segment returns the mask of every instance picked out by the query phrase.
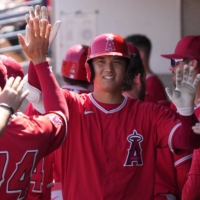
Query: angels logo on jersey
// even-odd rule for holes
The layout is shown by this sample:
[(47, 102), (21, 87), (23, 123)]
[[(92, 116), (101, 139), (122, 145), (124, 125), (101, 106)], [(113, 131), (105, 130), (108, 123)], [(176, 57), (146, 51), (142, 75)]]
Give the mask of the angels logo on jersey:
[(106, 46), (105, 51), (115, 51), (116, 50), (114, 45), (113, 38), (114, 36), (113, 35), (109, 35), (106, 39)]
[(128, 142), (130, 143), (130, 148), (128, 149), (128, 153), (124, 166), (134, 166), (134, 163), (136, 163), (136, 166), (140, 166), (143, 165), (142, 154), (142, 152), (141, 145), (140, 145), (143, 140), (143, 136), (139, 134), (138, 134), (136, 130), (135, 131), (134, 129), (133, 134), (132, 134), (127, 137)]

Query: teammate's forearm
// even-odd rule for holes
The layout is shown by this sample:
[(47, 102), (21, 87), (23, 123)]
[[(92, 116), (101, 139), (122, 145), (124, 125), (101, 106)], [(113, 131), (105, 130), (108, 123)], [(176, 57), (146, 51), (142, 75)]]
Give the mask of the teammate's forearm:
[(198, 120), (194, 114), (190, 116), (181, 116), (180, 114), (180, 118), (182, 122), (182, 125), (178, 128), (174, 134), (173, 139), (173, 146), (175, 149), (192, 150), (190, 149), (200, 148), (200, 135), (193, 132), (192, 128), (190, 127), (194, 126), (194, 124), (198, 122)]
[(191, 159), (190, 159), (186, 161), (185, 161), (178, 166), (176, 168), (176, 178), (178, 193), (179, 198), (177, 199), (181, 199), (182, 190), (188, 178), (188, 174), (191, 166)]
[(200, 199), (200, 176), (198, 175), (188, 175), (188, 179), (184, 186), (182, 191), (182, 195), (181, 200), (189, 200), (187, 199), (193, 200)]
[(40, 83), (38, 78), (37, 73), (35, 69), (34, 65), (32, 61), (30, 61), (28, 71), (28, 80), (29, 84), (38, 89), (41, 91), (41, 88)]
[(43, 96), (43, 99), (46, 112), (51, 111), (57, 111), (59, 110), (63, 112), (68, 119), (68, 111), (67, 104), (61, 89), (57, 82), (57, 81), (54, 75), (51, 70), (48, 62), (44, 62), (37, 65), (35, 65), (35, 67), (40, 83)]

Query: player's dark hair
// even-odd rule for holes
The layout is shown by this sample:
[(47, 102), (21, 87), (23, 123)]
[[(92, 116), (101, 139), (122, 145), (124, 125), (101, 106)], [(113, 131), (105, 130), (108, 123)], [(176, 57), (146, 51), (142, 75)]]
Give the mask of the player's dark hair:
[(138, 74), (142, 74), (140, 75), (143, 76), (145, 72), (145, 70), (141, 59), (139, 55), (135, 54), (130, 55), (131, 61), (126, 74), (124, 82), (122, 86), (122, 91), (128, 91), (132, 89), (132, 84), (134, 77), (138, 75)]
[(85, 88), (88, 88), (90, 84), (89, 82), (85, 81), (71, 79), (63, 76), (63, 80), (67, 83), (71, 85), (77, 86), (81, 86)]
[(90, 81), (92, 82), (94, 78), (95, 75), (93, 66), (92, 61), (92, 59), (88, 61), (88, 63), (90, 70), (91, 74)]
[(134, 35), (127, 36), (125, 39), (126, 42), (130, 42), (135, 46), (141, 51), (144, 51), (148, 56), (149, 58), (151, 51), (152, 45), (150, 40), (147, 36), (140, 34), (132, 34)]

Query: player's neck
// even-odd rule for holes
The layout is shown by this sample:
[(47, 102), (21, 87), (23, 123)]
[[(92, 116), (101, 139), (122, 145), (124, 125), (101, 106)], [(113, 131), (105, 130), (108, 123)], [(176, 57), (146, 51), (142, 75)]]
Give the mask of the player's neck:
[(94, 98), (98, 101), (102, 103), (113, 104), (117, 104), (121, 103), (124, 99), (123, 94), (122, 96), (121, 91), (117, 92), (103, 92), (94, 90), (93, 95)]

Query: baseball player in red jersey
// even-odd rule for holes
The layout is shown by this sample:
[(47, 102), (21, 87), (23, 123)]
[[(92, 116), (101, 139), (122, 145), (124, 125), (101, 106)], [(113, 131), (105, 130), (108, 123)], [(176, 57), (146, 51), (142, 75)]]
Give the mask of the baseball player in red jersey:
[(141, 34), (132, 34), (134, 35), (127, 36), (125, 39), (126, 41), (131, 43), (136, 47), (137, 47), (140, 53), (141, 59), (142, 59), (146, 74), (146, 90), (149, 95), (153, 98), (155, 102), (164, 101), (166, 104), (167, 99), (164, 87), (162, 83), (158, 77), (153, 73), (150, 67), (149, 60), (150, 60), (151, 48), (151, 43), (150, 39), (146, 36)]
[[(193, 152), (193, 155), (191, 167), (188, 176), (188, 178), (183, 188), (182, 195), (182, 200), (187, 200), (189, 199), (194, 200), (198, 200), (200, 197), (200, 172), (199, 174), (200, 168), (200, 158), (199, 160), (200, 155), (200, 151), (199, 149), (195, 149)], [(196, 126), (193, 127), (194, 132), (199, 133), (200, 133), (200, 123), (197, 123)], [(199, 111), (198, 112), (199, 114)]]
[[(175, 72), (177, 68), (183, 69), (184, 64), (188, 64), (188, 66), (190, 66), (194, 67), (194, 76), (195, 78), (198, 74), (200, 70), (199, 69), (199, 65), (200, 55), (199, 57), (200, 49), (200, 37), (198, 36), (194, 36), (190, 35), (192, 36), (186, 36), (181, 39), (176, 46), (175, 50), (173, 54), (161, 55), (166, 58), (171, 59), (171, 65), (169, 69), (172, 72), (173, 76), (174, 84), (176, 80), (175, 76)], [(183, 193), (181, 198), (181, 192), (179, 198), (182, 199), (195, 199), (186, 195), (186, 197), (185, 198), (185, 193), (184, 191), (187, 187), (186, 191), (189, 191), (190, 186), (188, 186), (188, 180), (186, 183), (186, 181), (188, 177), (188, 173), (190, 169), (191, 163), (193, 159), (195, 160), (194, 156), (192, 156), (192, 151), (190, 151), (188, 155), (184, 158), (186, 160), (180, 159), (185, 162), (183, 167), (181, 162), (179, 168), (179, 170), (181, 174), (179, 181), (179, 192), (183, 189)], [(197, 91), (194, 101), (195, 107), (195, 114), (198, 119), (199, 117), (198, 115), (199, 111), (198, 106), (199, 102), (198, 100), (200, 97), (199, 90), (199, 86), (198, 84)], [(184, 171), (184, 165), (186, 165), (187, 163), (187, 168), (186, 166)], [(193, 192), (194, 196), (196, 195)], [(175, 163), (179, 163), (178, 161)]]
[(86, 75), (85, 62), (87, 57), (88, 47), (89, 46), (78, 44), (70, 47), (67, 51), (63, 60), (61, 71), (62, 77), (63, 75), (63, 80), (65, 81), (65, 85), (61, 87), (64, 89), (68, 89), (69, 91), (73, 91), (79, 93), (79, 94), (84, 93), (89, 93), (89, 92), (88, 88), (90, 83), (87, 80)]
[[(157, 148), (156, 167), (156, 177), (155, 182), (154, 199), (176, 199), (176, 197), (180, 196), (182, 187), (184, 183), (178, 181), (183, 178), (183, 174), (185, 167), (188, 173), (188, 165), (186, 161), (191, 159), (191, 152), (187, 152), (183, 154), (179, 155), (173, 154), (170, 152), (169, 148)], [(132, 44), (128, 44), (133, 46), (130, 51), (132, 55), (131, 56), (131, 63), (128, 71), (126, 76), (126, 80), (123, 85), (123, 95), (132, 98), (137, 99), (144, 100), (145, 90), (145, 83), (146, 85), (145, 77), (145, 73), (144, 69), (139, 53), (136, 48)], [(129, 82), (132, 82), (131, 88), (130, 86)], [(178, 186), (181, 188), (179, 193)], [(150, 102), (146, 99), (145, 97), (145, 101)], [(179, 168), (181, 167), (181, 174)], [(186, 175), (187, 177), (187, 172)]]
[(1, 137), (8, 123), (10, 116), (18, 109), (28, 93), (26, 92), (22, 93), (23, 86), (23, 82), (21, 80), (20, 82), (20, 77), (17, 77), (14, 81), (14, 78), (12, 77), (10, 78), (9, 78), (4, 88), (2, 86), (1, 88), (3, 88), (3, 92), (0, 88), (0, 111), (1, 115), (0, 128), (0, 137)]
[[(74, 45), (67, 50), (64, 60), (63, 60), (61, 72), (62, 72), (63, 78), (66, 84), (63, 88), (67, 89), (74, 92), (81, 93), (89, 93), (88, 89), (89, 83), (86, 77), (85, 63), (87, 55), (88, 46), (84, 45)], [(30, 189), (29, 187), (28, 199), (50, 199), (49, 197), (52, 189), (52, 195), (51, 193), (52, 200), (55, 196), (57, 200), (58, 199), (62, 199), (62, 196), (60, 180), (58, 176), (58, 170), (59, 166), (57, 166), (57, 162), (53, 163), (54, 159), (55, 160), (53, 155), (49, 156), (40, 161), (39, 166), (43, 166), (42, 174), (39, 170), (34, 170), (32, 179)], [(40, 8), (39, 6), (35, 6), (35, 12), (31, 7), (30, 11), (30, 15), (26, 17), (27, 24), (30, 18), (34, 18), (34, 16), (41, 16), (41, 19), (48, 18), (46, 12), (45, 7)], [(44, 112), (44, 110), (38, 102), (37, 105), (33, 103), (34, 104), (29, 104), (26, 110), (26, 114), (30, 115), (35, 113), (40, 114)], [(34, 189), (35, 185), (35, 182), (39, 182), (42, 186), (40, 189)], [(53, 171), (52, 164), (54, 167), (54, 183), (52, 184), (53, 180), (52, 175), (52, 169)], [(29, 82), (32, 82), (31, 78), (32, 74), (30, 71), (29, 76)], [(31, 61), (30, 65), (34, 64)], [(38, 176), (38, 181), (37, 179)]]
[[(61, 72), (66, 85), (61, 87), (67, 90), (81, 94), (82, 93), (89, 93), (88, 89), (89, 83), (87, 80), (86, 75), (85, 63), (87, 56), (88, 46), (78, 44), (80, 45), (75, 45), (69, 48), (66, 53), (65, 57), (62, 64)], [(31, 185), (29, 189), (28, 199), (42, 199), (50, 199), (49, 196), (51, 192), (51, 198), (62, 199), (62, 194), (58, 168), (61, 167), (56, 165), (60, 163), (53, 160), (55, 156), (51, 155), (46, 158), (42, 159), (39, 164), (39, 165), (43, 166), (44, 164), (42, 175), (40, 171), (35, 170), (32, 178), (36, 181), (31, 181)], [(34, 109), (38, 108), (37, 106), (34, 108), (32, 104), (29, 104), (26, 110), (26, 114), (29, 115), (36, 113), (41, 114)], [(38, 190), (33, 189), (34, 186), (37, 179), (38, 176), (38, 182), (42, 184), (42, 189)], [(54, 182), (55, 183), (51, 184), (53, 179), (52, 176), (52, 165), (54, 169)], [(42, 177), (44, 181), (40, 181)], [(52, 187), (48, 187), (51, 185)]]
[[(176, 68), (178, 68), (183, 69), (183, 65), (186, 63), (190, 66), (194, 67), (194, 76), (195, 78), (198, 74), (200, 70), (199, 64), (200, 56), (199, 57), (200, 51), (200, 37), (198, 36), (194, 36), (190, 35), (192, 36), (186, 36), (181, 39), (178, 43), (173, 54), (161, 55), (166, 58), (171, 59), (171, 65), (169, 69), (172, 72), (174, 83), (176, 79), (175, 76), (175, 72)], [(185, 182), (186, 182), (182, 191), (182, 195), (181, 199), (196, 199), (200, 198), (198, 190), (195, 194), (194, 190), (197, 186), (198, 180), (193, 179), (194, 176), (196, 176), (195, 171), (197, 170), (196, 165), (198, 158), (198, 153), (196, 153), (200, 150), (199, 149), (195, 150), (192, 159), (192, 163), (190, 171), (188, 170), (189, 171), (189, 175), (187, 176), (188, 173), (184, 174), (184, 178)], [(199, 118), (199, 109), (198, 107), (200, 95), (199, 90), (199, 85), (197, 88), (197, 92), (194, 101), (195, 106), (196, 104), (194, 112), (197, 118)]]
[[(38, 199), (45, 199), (43, 200), (51, 199), (51, 190), (54, 185), (53, 174), (54, 157), (54, 153), (52, 153), (44, 158), (43, 157), (33, 171), (33, 173), (31, 179), (29, 190), (27, 195), (27, 199), (31, 200)], [(32, 94), (28, 95), (28, 100), (32, 102), (33, 103), (28, 104), (28, 105), (25, 112), (28, 116), (35, 115), (40, 115), (45, 113), (45, 111), (44, 107), (40, 108), (42, 107), (40, 106), (42, 102), (41, 98), (40, 100), (41, 94), (38, 90), (32, 90), (32, 88), (26, 83), (25, 86), (26, 87), (32, 91)], [(48, 16), (47, 9), (44, 7), (40, 8), (40, 6), (36, 5), (35, 10), (31, 7), (30, 6), (29, 12), (30, 13), (25, 16), (25, 20), (29, 23), (29, 19), (34, 17), (37, 16), (42, 20), (48, 18)], [(49, 46), (53, 41), (54, 39), (59, 28), (60, 27), (55, 25), (61, 23), (57, 21), (52, 28), (55, 31), (51, 31), (49, 42)], [(26, 33), (26, 37), (27, 43), (29, 39), (28, 37), (28, 33)], [(25, 75), (24, 82), (28, 79)], [(37, 108), (34, 103), (36, 100), (37, 104)], [(28, 25), (27, 25), (26, 29), (28, 32)], [(29, 63), (33, 65), (33, 62)], [(31, 75), (31, 73), (28, 74)]]
[[(122, 88), (123, 92), (123, 95), (126, 96), (133, 98), (143, 100), (141, 101), (152, 102), (157, 103), (151, 95), (150, 96), (146, 90), (146, 73), (141, 59), (139, 50), (133, 44), (129, 42), (127, 42), (128, 47), (131, 58), (131, 66), (129, 69), (129, 70), (126, 75), (126, 83), (125, 81)], [(134, 90), (131, 89), (134, 87)]]
[[(177, 77), (177, 91), (173, 91), (168, 88), (166, 90), (170, 98), (179, 110), (180, 118), (179, 118), (167, 109), (155, 104), (151, 104), (128, 98), (122, 96), (121, 88), (130, 61), (127, 44), (121, 36), (110, 33), (95, 37), (89, 48), (86, 68), (89, 81), (94, 80), (94, 93), (78, 95), (67, 90), (63, 90), (69, 109), (68, 137), (60, 149), (60, 153), (62, 160), (62, 177), (63, 199), (131, 199), (135, 198), (140, 199), (153, 199), (155, 168), (155, 152), (157, 147), (165, 147), (169, 146), (172, 151), (181, 152), (185, 149), (191, 149), (199, 147), (200, 136), (191, 131), (191, 127), (197, 120), (194, 114), (193, 102), (196, 86), (200, 77), (198, 75), (192, 84), (191, 80), (194, 73), (191, 68), (189, 73), (187, 68), (184, 69), (184, 80), (190, 80), (186, 84), (183, 83), (180, 70), (178, 70)], [(44, 80), (48, 73), (40, 73), (40, 82)]]
[[(11, 77), (20, 77), (21, 79), (24, 77), (24, 73), (22, 68), (20, 64), (14, 59), (8, 56), (4, 55), (0, 55), (0, 86), (2, 90), (4, 88), (6, 84), (6, 80)], [(8, 100), (10, 104), (11, 103), (15, 103), (10, 101), (9, 100), (5, 95), (5, 98), (0, 101), (1, 105), (5, 107), (6, 105), (3, 103), (7, 103)], [(3, 124), (5, 123), (5, 119), (8, 119), (9, 115), (8, 116), (9, 112), (6, 112), (3, 119), (3, 115), (1, 123)], [(7, 90), (7, 92), (11, 92), (11, 94), (13, 94), (10, 87), (9, 86), (11, 85), (7, 85), (7, 89), (6, 91), (6, 87), (3, 92), (5, 93)], [(18, 99), (15, 98), (15, 96), (13, 96), (13, 100), (15, 99), (16, 101), (17, 106), (18, 104)], [(12, 107), (11, 105), (11, 108), (8, 105), (8, 110), (11, 109), (11, 112), (13, 112)], [(7, 110), (3, 109), (1, 113), (1, 114)], [(3, 99), (3, 95), (2, 93), (2, 97)], [(16, 96), (18, 94), (17, 92)], [(7, 115), (7, 118), (4, 118), (6, 117)], [(6, 102), (4, 102), (5, 100)], [(9, 95), (8, 96), (9, 98)], [(21, 106), (21, 103), (20, 104)]]
[[(89, 92), (88, 88), (90, 83), (88, 81), (86, 75), (85, 62), (87, 58), (88, 46), (79, 44), (77, 44), (72, 46), (67, 50), (62, 64), (61, 73), (65, 82), (65, 85), (61, 87), (68, 90), (72, 92), (75, 92), (79, 94), (85, 93), (89, 93)], [(52, 193), (51, 195), (52, 199), (62, 200), (63, 199), (62, 194), (62, 189), (60, 179), (60, 174), (59, 170), (62, 166), (59, 166), (60, 162), (56, 160), (62, 159), (60, 157), (56, 157), (55, 159), (54, 168), (54, 179), (55, 183), (53, 188), (52, 189)]]
[[(48, 99), (49, 95), (47, 91), (43, 93), (43, 99), (45, 103), (45, 108), (47, 112), (54, 110), (61, 110), (64, 114), (55, 112), (49, 113), (43, 116), (36, 116), (28, 117), (24, 115), (20, 115), (16, 114), (11, 117), (7, 127), (0, 141), (1, 163), (1, 178), (0, 195), (2, 199), (25, 199), (30, 180), (31, 175), (35, 165), (39, 162), (40, 159), (53, 151), (61, 145), (66, 136), (66, 119), (64, 115), (67, 116), (66, 103), (57, 83), (56, 84), (55, 79), (49, 69), (47, 69), (49, 74), (53, 78), (45, 80), (45, 84), (47, 83), (55, 92), (55, 97), (59, 100), (55, 106), (50, 108), (51, 104), (56, 101), (54, 98), (50, 100)], [(43, 22), (41, 30), (43, 34), (38, 34), (39, 26), (39, 20), (36, 19), (33, 30), (33, 21), (30, 21), (31, 36), (29, 45), (23, 44), (23, 38), (20, 34), (19, 40), (23, 45), (23, 49), (28, 56), (32, 59), (38, 71), (46, 70), (46, 67), (41, 66), (37, 67), (38, 62), (42, 62), (46, 60), (46, 53), (42, 54), (38, 49), (42, 50), (47, 52), (48, 45), (48, 39), (51, 27), (49, 24), (47, 27), (47, 23)], [(37, 43), (45, 34), (45, 39), (41, 40), (43, 41), (42, 46), (38, 46)], [(43, 84), (41, 84), (42, 90), (43, 88)]]
[(43, 116), (38, 116), (28, 117), (24, 115), (18, 116), (14, 115), (14, 118), (11, 118), (7, 127), (0, 141), (1, 171), (1, 180), (0, 195), (2, 199), (25, 199), (28, 187), (29, 187), (30, 179), (33, 170), (39, 161), (39, 160), (53, 151), (60, 146), (65, 138), (66, 134), (66, 124), (64, 115), (57, 113), (50, 113)]
[[(51, 188), (52, 188), (54, 184), (53, 177), (53, 172), (54, 156), (54, 152), (49, 155), (41, 159), (33, 171), (28, 192), (27, 197), (28, 200), (42, 199), (46, 200), (51, 199)], [(42, 115), (42, 114), (35, 110), (35, 108), (31, 105), (33, 104), (28, 104), (28, 106), (25, 112), (25, 114), (29, 116), (34, 115)]]

